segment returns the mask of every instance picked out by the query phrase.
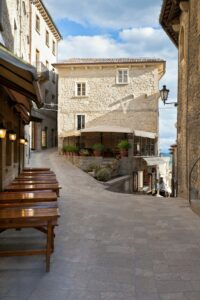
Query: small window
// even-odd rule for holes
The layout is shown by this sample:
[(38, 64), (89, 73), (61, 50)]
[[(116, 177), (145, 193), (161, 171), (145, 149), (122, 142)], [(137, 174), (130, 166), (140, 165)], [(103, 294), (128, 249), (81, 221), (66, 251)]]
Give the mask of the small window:
[(117, 71), (117, 84), (128, 84), (129, 77), (128, 70), (129, 69), (120, 69), (118, 70)]
[(47, 148), (47, 127), (44, 127), (46, 128), (42, 130), (41, 135), (41, 140), (42, 148)]
[(52, 44), (52, 52), (55, 56), (56, 52), (56, 50), (55, 47), (56, 49), (55, 41), (53, 41)]
[(49, 101), (48, 100), (48, 93), (49, 93), (48, 89), (45, 89), (45, 102)]
[(56, 81), (56, 75), (54, 67), (52, 70), (52, 82), (55, 83)]
[(49, 48), (49, 33), (46, 29), (46, 44)]
[(9, 139), (9, 135), (7, 133), (6, 138), (6, 166), (11, 166), (12, 164), (12, 143)]
[(46, 68), (49, 69), (49, 63), (46, 59)]
[(79, 130), (85, 128), (85, 115), (77, 115), (77, 130)]
[(25, 16), (26, 14), (26, 10), (25, 1), (22, 2), (23, 12)]
[(36, 22), (35, 27), (38, 33), (40, 33), (40, 19), (38, 15), (36, 15)]
[(52, 100), (53, 104), (55, 101), (55, 96), (56, 95), (52, 94)]
[(39, 68), (40, 64), (40, 53), (36, 48), (35, 56), (36, 54), (35, 58), (36, 56), (36, 68), (40, 69)]
[(83, 96), (81, 97), (86, 96), (86, 83), (84, 82), (77, 82), (76, 85), (76, 96)]

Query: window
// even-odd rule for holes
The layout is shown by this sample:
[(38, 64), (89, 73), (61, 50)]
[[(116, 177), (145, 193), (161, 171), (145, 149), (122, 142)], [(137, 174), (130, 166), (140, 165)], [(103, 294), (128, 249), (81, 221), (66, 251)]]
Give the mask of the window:
[(128, 75), (128, 69), (121, 69), (117, 70), (117, 84), (127, 84), (128, 82), (129, 76), (128, 78), (129, 73)]
[(45, 90), (45, 102), (48, 102), (48, 92), (49, 92), (46, 88)]
[(53, 41), (52, 44), (52, 52), (55, 56), (56, 52), (56, 50), (55, 47), (56, 49), (55, 41)]
[(39, 68), (40, 58), (40, 53), (36, 48), (36, 54), (35, 52), (36, 58), (36, 68)]
[(49, 69), (49, 63), (46, 59), (46, 68)]
[(47, 127), (45, 127), (42, 131), (41, 135), (42, 134), (41, 140), (42, 148), (47, 148)]
[(25, 1), (22, 2), (23, 12), (25, 16), (26, 14), (26, 10)]
[(12, 143), (9, 139), (9, 135), (7, 133), (6, 138), (6, 166), (11, 166), (12, 164)]
[(46, 44), (49, 48), (49, 33), (46, 29)]
[(76, 85), (76, 96), (86, 96), (86, 83), (84, 82), (77, 82)]
[(77, 128), (75, 129), (79, 130), (85, 128), (85, 115), (77, 115)]
[(38, 15), (36, 15), (36, 22), (35, 27), (39, 34), (40, 30), (40, 19)]
[(54, 67), (52, 70), (52, 82), (55, 83), (56, 81), (56, 75)]
[(52, 94), (52, 100), (53, 104), (55, 101), (55, 96), (56, 95)]

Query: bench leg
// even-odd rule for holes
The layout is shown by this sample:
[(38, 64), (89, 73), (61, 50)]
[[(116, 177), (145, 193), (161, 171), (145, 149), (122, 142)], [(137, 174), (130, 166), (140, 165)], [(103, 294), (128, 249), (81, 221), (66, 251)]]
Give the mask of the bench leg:
[(46, 248), (47, 246), (46, 251), (46, 272), (49, 272), (50, 270), (50, 258), (52, 245), (52, 241), (53, 237), (52, 234), (53, 232), (52, 227), (53, 227), (51, 223), (52, 222), (48, 222), (47, 229), (47, 243)]

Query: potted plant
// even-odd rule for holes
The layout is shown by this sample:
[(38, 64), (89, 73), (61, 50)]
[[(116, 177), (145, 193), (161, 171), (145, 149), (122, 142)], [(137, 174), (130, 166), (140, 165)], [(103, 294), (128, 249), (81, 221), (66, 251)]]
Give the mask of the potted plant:
[(80, 149), (79, 151), (79, 155), (82, 156), (89, 156), (89, 152), (88, 149)]
[(95, 156), (101, 156), (101, 155), (104, 150), (104, 145), (100, 143), (95, 143), (97, 144), (94, 144), (92, 148), (93, 148), (94, 157)]
[(62, 151), (65, 156), (67, 153), (67, 145), (63, 145)]
[(76, 146), (72, 145), (71, 148), (71, 153), (75, 156), (77, 156), (79, 152), (79, 148)]
[(128, 155), (128, 150), (131, 146), (131, 144), (127, 141), (129, 140), (122, 140), (118, 143), (117, 147), (119, 148), (121, 157), (129, 156)]

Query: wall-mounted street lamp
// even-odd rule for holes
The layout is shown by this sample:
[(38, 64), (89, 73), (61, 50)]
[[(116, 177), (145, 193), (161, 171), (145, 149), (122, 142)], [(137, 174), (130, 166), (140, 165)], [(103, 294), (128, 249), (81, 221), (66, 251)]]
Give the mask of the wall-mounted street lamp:
[(25, 143), (25, 139), (24, 138), (20, 138), (19, 141), (20, 144), (24, 145)]
[(8, 132), (9, 136), (9, 140), (11, 141), (15, 141), (16, 139), (16, 132), (12, 130), (11, 130)]
[(0, 125), (0, 137), (1, 139), (5, 138), (6, 134), (6, 129), (3, 124), (2, 122)]
[(163, 85), (163, 87), (160, 91), (160, 95), (162, 102), (163, 100), (164, 105), (167, 104), (174, 104), (174, 106), (176, 106), (179, 104), (176, 102), (168, 102), (168, 103), (166, 102), (168, 98), (169, 91), (170, 90), (166, 88), (166, 85)]

